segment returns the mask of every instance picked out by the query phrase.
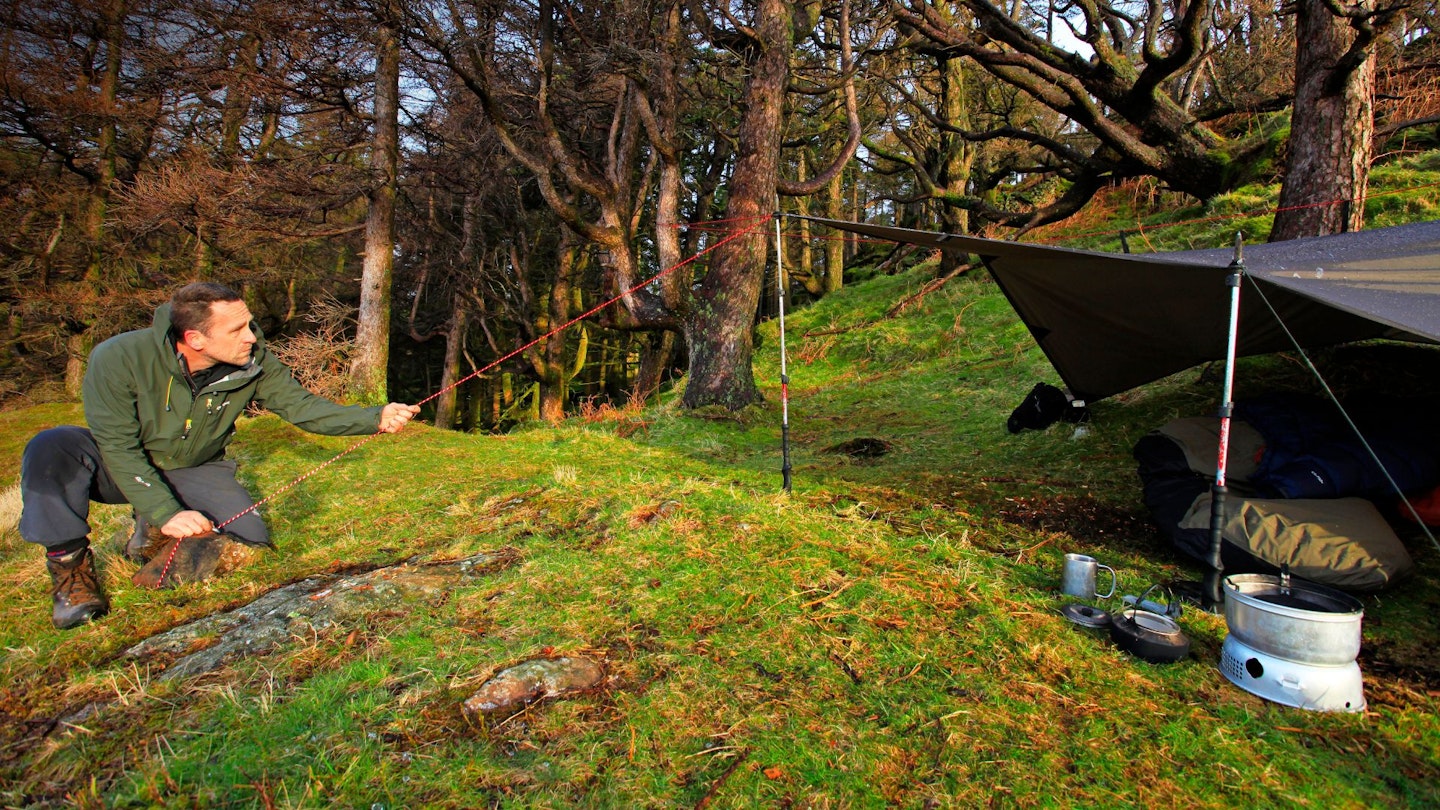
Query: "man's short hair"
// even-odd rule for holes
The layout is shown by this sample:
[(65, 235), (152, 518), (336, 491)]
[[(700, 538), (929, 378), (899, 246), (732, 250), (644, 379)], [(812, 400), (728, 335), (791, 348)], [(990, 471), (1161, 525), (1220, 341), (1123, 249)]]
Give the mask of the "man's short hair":
[(172, 330), (177, 339), (183, 337), (187, 331), (194, 330), (206, 334), (212, 319), (211, 305), (216, 302), (226, 302), (243, 300), (241, 295), (233, 289), (225, 285), (212, 282), (195, 282), (182, 287), (173, 294), (170, 302), (171, 308), (170, 314)]

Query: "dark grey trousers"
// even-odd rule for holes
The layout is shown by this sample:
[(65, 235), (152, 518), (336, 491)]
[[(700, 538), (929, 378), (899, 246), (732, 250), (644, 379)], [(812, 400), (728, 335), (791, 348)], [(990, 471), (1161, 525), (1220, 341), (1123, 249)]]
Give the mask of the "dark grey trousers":
[[(21, 477), (22, 511), (18, 529), (23, 539), (55, 550), (79, 547), (90, 533), (88, 518), (91, 502), (116, 504), (129, 503), (105, 467), (98, 447), (89, 429), (73, 426), (62, 426), (39, 432), (27, 445), (22, 456)], [(189, 468), (161, 471), (161, 476), (184, 507), (201, 512), (216, 523), (230, 519), (255, 504), (250, 494), (236, 479), (237, 464), (224, 460)], [(251, 511), (225, 527), (224, 532), (252, 545), (269, 545), (268, 530), (257, 512)], [(136, 537), (144, 534), (146, 521), (136, 515)]]

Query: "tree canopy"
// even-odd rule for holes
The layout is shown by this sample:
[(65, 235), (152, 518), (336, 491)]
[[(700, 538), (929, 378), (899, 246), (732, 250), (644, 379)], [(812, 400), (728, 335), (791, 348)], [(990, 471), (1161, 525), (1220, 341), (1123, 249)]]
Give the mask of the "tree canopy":
[[(90, 346), (147, 320), (150, 307), (186, 279), (218, 279), (242, 287), (263, 328), (281, 343), (323, 333), (331, 344), (313, 372), (347, 378), (353, 397), (417, 398), (471, 376), (439, 401), (445, 424), (485, 428), (528, 417), (559, 418), (582, 404), (644, 398), (684, 371), (686, 405), (739, 408), (760, 398), (750, 371), (751, 327), (763, 314), (771, 212), (789, 210), (963, 232), (1016, 233), (1072, 215), (1113, 184), (1145, 179), (1182, 198), (1202, 201), (1250, 182), (1284, 181), (1277, 238), (1359, 228), (1368, 167), (1397, 144), (1432, 143), (1438, 114), (1434, 2), (1099, 2), (994, 4), (988, 0), (744, 0), (323, 1), (317, 4), (151, 0), (68, 0), (7, 5), (0, 44), (0, 242), (6, 275), (0, 397), (23, 396), (77, 382)], [(835, 241), (817, 253), (802, 245), (797, 276), (810, 296), (840, 287), (853, 246)], [(584, 324), (554, 335), (551, 331), (587, 312)]]

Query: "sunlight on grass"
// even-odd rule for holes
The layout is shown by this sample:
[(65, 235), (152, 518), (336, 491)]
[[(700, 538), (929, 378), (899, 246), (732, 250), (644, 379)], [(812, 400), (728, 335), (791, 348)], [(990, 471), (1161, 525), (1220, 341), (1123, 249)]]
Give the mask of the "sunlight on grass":
[(18, 525), (21, 512), (21, 500), (20, 487), (16, 485), (0, 491), (0, 537), (6, 541), (7, 547), (10, 538), (18, 539)]
[[(1267, 704), (1229, 685), (1216, 668), (1225, 620), (1193, 610), (1181, 617), (1194, 651), (1174, 666), (1149, 665), (1117, 650), (1104, 633), (1073, 626), (1058, 613), (1060, 564), (1065, 551), (1091, 552), (1120, 573), (1122, 594), (1196, 574), (1150, 528), (1129, 449), (1150, 429), (1178, 416), (1214, 412), (1218, 390), (1199, 368), (1095, 404), (1087, 436), (1066, 425), (1009, 435), (1004, 419), (1034, 383), (1059, 381), (992, 281), (972, 272), (888, 315), (935, 277), (931, 263), (854, 285), (790, 316), (791, 493), (782, 492), (777, 324), (763, 323), (755, 372), (767, 401), (738, 413), (682, 410), (672, 390), (653, 408), (591, 409), (570, 422), (497, 436), (459, 434), (420, 426), (367, 444), (263, 507), (279, 550), (215, 581), (157, 592), (135, 588), (116, 544), (130, 528), (128, 507), (96, 508), (94, 538), (111, 615), (65, 634), (49, 627), (47, 581), (38, 553), (7, 529), (0, 537), (1, 658), (0, 804), (146, 806), (572, 807), (1429, 806), (1440, 800), (1440, 708), (1434, 640), (1440, 633), (1440, 554), (1414, 543), (1418, 577), (1366, 603), (1365, 656), (1369, 711), (1362, 715), (1316, 715)], [(317, 626), (287, 614), (283, 641), (200, 676), (160, 681), (172, 658), (127, 659), (134, 643), (305, 579), (359, 571), (396, 576), (502, 549), (507, 563), (437, 590), (409, 593)], [(586, 656), (602, 663), (607, 677), (597, 690), (472, 722), (459, 706), (497, 672), (533, 657)], [(352, 446), (353, 440), (308, 436), (272, 417), (243, 420), (233, 453), (247, 487), (273, 494)], [(1269, 356), (1239, 364), (1241, 391), (1309, 385), (1291, 358)], [(77, 412), (47, 405), (4, 415), (16, 473), (24, 434)], [(879, 440), (880, 455), (850, 455), (838, 448), (855, 439)], [(213, 633), (193, 640), (194, 652), (217, 643)]]

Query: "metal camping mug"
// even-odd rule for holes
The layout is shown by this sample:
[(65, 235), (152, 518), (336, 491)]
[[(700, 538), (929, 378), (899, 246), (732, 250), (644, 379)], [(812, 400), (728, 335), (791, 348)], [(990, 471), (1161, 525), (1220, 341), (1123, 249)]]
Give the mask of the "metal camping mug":
[[(1118, 577), (1113, 568), (1099, 563), (1095, 558), (1085, 555), (1067, 552), (1063, 569), (1061, 590), (1064, 594), (1085, 599), (1108, 598), (1114, 595), (1118, 582)], [(1109, 572), (1112, 579), (1109, 591), (1103, 594), (1098, 594), (1096, 585), (1097, 569), (1103, 569)]]

